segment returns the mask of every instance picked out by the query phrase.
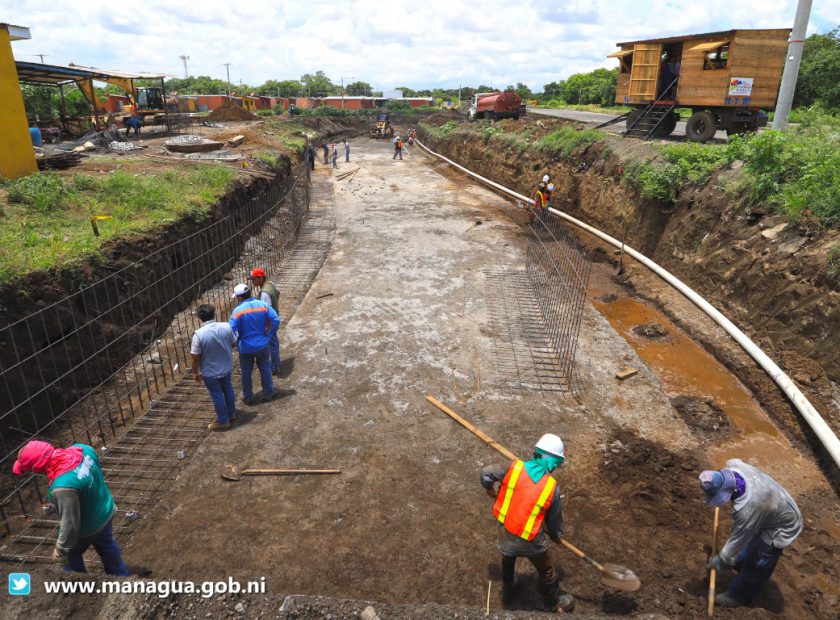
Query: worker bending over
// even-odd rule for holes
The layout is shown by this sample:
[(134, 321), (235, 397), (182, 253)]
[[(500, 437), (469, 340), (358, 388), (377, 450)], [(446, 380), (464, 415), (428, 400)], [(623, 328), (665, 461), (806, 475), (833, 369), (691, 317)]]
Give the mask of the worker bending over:
[(98, 455), (92, 447), (82, 444), (76, 444), (64, 449), (57, 449), (47, 442), (31, 440), (21, 449), (13, 466), (13, 474), (20, 475), (30, 472), (46, 475), (49, 483), (48, 499), (56, 506), (60, 521), (58, 537), (53, 553), (53, 560), (61, 564), (65, 571), (86, 572), (83, 554), (92, 544), (100, 558), (105, 574), (117, 576), (129, 576), (130, 572), (123, 561), (120, 550), (114, 539), (112, 524), (116, 511), (115, 503), (105, 482)]
[(490, 497), (496, 499), (492, 512), (500, 524), (496, 544), (502, 554), (502, 589), (499, 597), (504, 605), (511, 601), (516, 589), (515, 566), (517, 557), (527, 557), (538, 572), (539, 589), (545, 608), (549, 611), (571, 611), (575, 607), (572, 595), (558, 596), (560, 579), (557, 573), (547, 537), (559, 543), (563, 532), (561, 494), (555, 480), (549, 473), (564, 463), (564, 444), (558, 435), (544, 434), (537, 443), (531, 461), (514, 460), (508, 467), (491, 465), (482, 469), (480, 481)]
[(699, 478), (708, 505), (719, 507), (732, 500), (733, 506), (733, 531), (720, 553), (709, 560), (709, 567), (721, 571), (725, 565), (740, 571), (726, 591), (715, 596), (715, 604), (726, 607), (734, 607), (748, 604), (754, 600), (769, 580), (784, 549), (794, 542), (803, 529), (803, 519), (797, 505), (785, 489), (766, 473), (738, 459), (733, 459), (726, 462), (726, 468), (719, 471), (703, 471)]

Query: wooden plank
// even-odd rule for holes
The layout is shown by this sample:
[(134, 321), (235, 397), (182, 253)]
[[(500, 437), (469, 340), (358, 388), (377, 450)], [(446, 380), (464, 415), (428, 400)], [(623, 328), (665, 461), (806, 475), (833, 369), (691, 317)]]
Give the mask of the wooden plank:
[(626, 367), (617, 372), (615, 376), (619, 380), (623, 381), (638, 374), (638, 369), (630, 367)]
[(427, 394), (426, 399), (435, 406), (475, 435), (481, 439), (490, 446), (505, 456), (513, 460), (517, 460), (516, 456), (506, 448), (497, 442), (485, 433), (473, 425), (431, 396)]

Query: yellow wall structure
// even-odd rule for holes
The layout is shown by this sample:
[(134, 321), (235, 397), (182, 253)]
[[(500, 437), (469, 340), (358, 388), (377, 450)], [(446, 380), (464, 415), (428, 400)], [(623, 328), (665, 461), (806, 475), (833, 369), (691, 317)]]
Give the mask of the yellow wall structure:
[(0, 24), (0, 175), (6, 178), (15, 178), (37, 172), (37, 168), (17, 72), (11, 46), (11, 40), (8, 30)]

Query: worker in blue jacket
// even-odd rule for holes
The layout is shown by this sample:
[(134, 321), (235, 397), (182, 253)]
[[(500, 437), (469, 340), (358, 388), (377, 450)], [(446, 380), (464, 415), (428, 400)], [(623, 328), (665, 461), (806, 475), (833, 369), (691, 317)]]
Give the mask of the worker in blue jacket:
[[(274, 396), (269, 347), (270, 335), (279, 330), (280, 318), (276, 311), (268, 304), (252, 297), (250, 288), (245, 284), (239, 284), (234, 288), (233, 297), (239, 302), (232, 314), (229, 322), (233, 331), (237, 336), (240, 363), (243, 403), (250, 405), (271, 400)], [(252, 376), (253, 367), (256, 362), (261, 377), (262, 393), (260, 397), (255, 397), (253, 393)]]

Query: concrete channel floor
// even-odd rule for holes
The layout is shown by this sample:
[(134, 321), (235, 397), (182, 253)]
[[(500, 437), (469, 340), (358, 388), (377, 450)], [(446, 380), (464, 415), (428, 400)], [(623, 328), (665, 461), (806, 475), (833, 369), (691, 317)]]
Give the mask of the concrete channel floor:
[[(333, 195), (337, 226), (332, 248), (309, 293), (281, 334), (281, 355), (294, 370), (278, 387), (295, 389), (295, 395), (250, 409), (247, 423), (209, 437), (124, 551), (129, 561), (152, 567), (156, 579), (266, 579), (268, 592), (312, 594), (397, 603), (438, 603), (483, 608), (489, 579), (493, 582), (492, 608), (498, 608), (499, 571), (491, 504), (477, 482), (481, 466), (505, 459), (425, 402), (425, 394), (434, 395), (519, 455), (526, 455), (542, 432), (558, 432), (566, 441), (568, 462), (558, 479), (567, 492), (567, 536), (599, 559), (627, 564), (652, 586), (635, 598), (605, 593), (593, 571), (567, 552), (557, 552), (566, 588), (580, 597), (579, 612), (702, 611), (703, 541), (711, 518), (698, 498), (690, 497), (691, 514), (670, 525), (652, 508), (653, 517), (641, 520), (625, 507), (628, 501), (657, 502), (646, 490), (603, 468), (623, 448), (615, 433), (637, 433), (644, 445), (673, 456), (666, 465), (688, 487), (706, 463), (686, 458), (698, 441), (671, 407), (656, 378), (628, 344), (590, 304), (586, 306), (577, 356), (581, 389), (577, 396), (514, 387), (497, 369), (498, 334), (493, 334), (486, 296), (488, 269), (516, 271), (524, 266), (527, 230), (521, 213), (509, 202), (455, 174), (414, 148), (404, 161), (394, 161), (388, 144), (360, 138), (353, 143), (352, 163), (341, 162), (338, 172), (360, 168), (350, 181), (337, 181), (334, 171), (320, 164), (312, 177), (323, 203)], [(263, 468), (340, 468), (340, 476), (249, 477), (235, 483), (220, 479), (219, 470), (227, 463)], [(518, 570), (527, 576), (513, 608), (527, 609), (536, 605), (534, 572), (522, 562)], [(613, 378), (617, 370), (628, 365), (640, 369), (639, 375), (621, 385)], [(658, 584), (667, 568), (667, 593)], [(662, 515), (676, 511), (667, 501)]]

